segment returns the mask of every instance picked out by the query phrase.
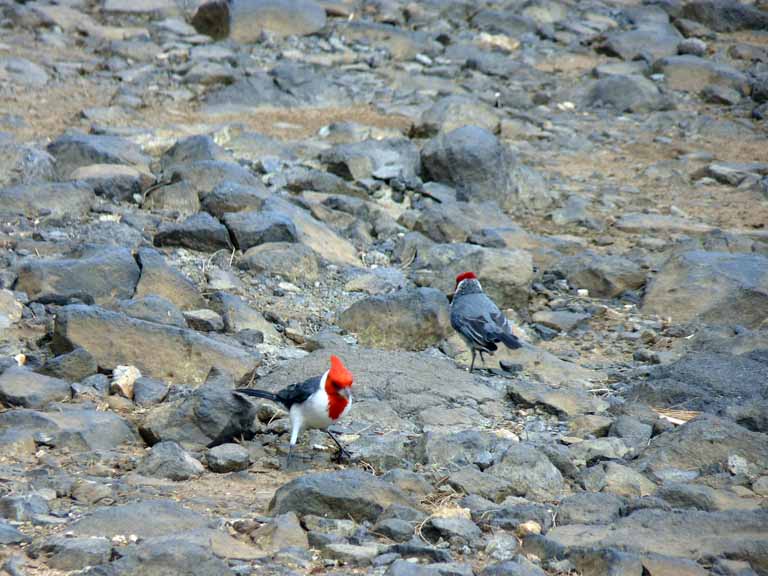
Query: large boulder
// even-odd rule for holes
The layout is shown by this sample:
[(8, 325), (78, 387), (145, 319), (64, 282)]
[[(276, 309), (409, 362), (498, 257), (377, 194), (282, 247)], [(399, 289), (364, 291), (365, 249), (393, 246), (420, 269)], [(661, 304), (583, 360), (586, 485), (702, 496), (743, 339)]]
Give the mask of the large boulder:
[(357, 180), (374, 177), (384, 180), (398, 177), (412, 179), (420, 173), (420, 161), (417, 147), (411, 141), (401, 138), (384, 140), (367, 140), (357, 143), (341, 144), (321, 153), (320, 159), (327, 167), (330, 172), (348, 180)]
[(424, 171), (431, 180), (456, 187), (462, 200), (473, 201), (495, 200), (504, 210), (512, 210), (519, 207), (520, 203), (535, 204), (546, 200), (547, 192), (542, 178), (529, 168), (518, 165), (511, 153), (493, 134), (477, 126), (464, 126), (444, 134), (440, 134), (426, 143), (420, 155)]
[(260, 355), (245, 350), (236, 344), (208, 337), (184, 328), (140, 320), (99, 308), (80, 305), (70, 305), (61, 309), (57, 315), (54, 331), (54, 347), (61, 352), (78, 347), (86, 349), (96, 360), (101, 368), (112, 369), (119, 365), (132, 365), (138, 367), (143, 374), (172, 382), (193, 383), (204, 381), (213, 366), (230, 372), (239, 380), (260, 364)]
[(674, 255), (666, 263), (648, 286), (643, 304), (643, 312), (672, 318), (674, 322), (698, 321), (714, 324), (740, 324), (750, 328), (757, 328), (768, 316), (768, 258), (757, 254), (697, 251), (689, 251)]
[(180, 271), (166, 262), (162, 254), (151, 248), (140, 248), (137, 255), (141, 270), (141, 275), (137, 284), (134, 297), (139, 298), (150, 296), (155, 296), (163, 298), (173, 303), (182, 310), (203, 308), (204, 302), (195, 284)]
[(418, 503), (393, 484), (384, 481), (368, 473), (356, 470), (345, 470), (337, 472), (314, 473), (297, 478), (277, 490), (270, 504), (270, 511), (275, 514), (294, 512), (301, 516), (309, 514), (334, 518), (351, 518), (357, 521), (375, 521), (388, 506), (397, 505), (418, 508)]
[(98, 247), (87, 251), (81, 258), (53, 259), (48, 260), (32, 259), (25, 260), (18, 268), (17, 275), (16, 290), (26, 292), (30, 299), (46, 303), (66, 303), (71, 297), (99, 304), (110, 304), (122, 299), (127, 299), (132, 297), (140, 275), (140, 270), (130, 251), (124, 248)]
[(652, 62), (660, 58), (677, 55), (678, 51), (678, 44), (684, 39), (675, 27), (668, 24), (653, 24), (645, 25), (633, 30), (625, 31), (617, 31), (609, 34), (605, 42), (600, 46), (599, 50), (610, 55), (619, 57), (627, 61), (633, 61), (643, 57)]
[(439, 343), (451, 332), (447, 298), (444, 294), (434, 288), (420, 288), (411, 290), (407, 289), (391, 294), (370, 297), (355, 303), (341, 313), (338, 322), (342, 328), (357, 335), (359, 341), (362, 345), (376, 348), (420, 350)]
[(731, 88), (743, 95), (748, 95), (750, 91), (749, 78), (743, 73), (727, 64), (722, 63), (692, 55), (680, 55), (663, 58), (654, 64), (654, 71), (664, 74), (667, 86), (673, 89), (698, 93), (707, 86), (714, 85)]
[(560, 272), (564, 274), (572, 286), (589, 290), (590, 296), (609, 298), (616, 298), (626, 291), (638, 289), (645, 284), (646, 274), (638, 264), (622, 256), (597, 254), (591, 251), (586, 251), (578, 255), (565, 257), (557, 262), (554, 267)]
[(20, 367), (11, 367), (0, 375), (0, 403), (7, 407), (18, 406), (28, 408), (44, 408), (48, 403), (67, 399), (71, 396), (70, 384), (63, 380), (36, 373)]
[(47, 150), (55, 158), (57, 171), (62, 178), (67, 178), (75, 169), (94, 164), (113, 164), (130, 165), (147, 171), (151, 159), (143, 154), (139, 146), (128, 140), (117, 136), (73, 133), (63, 135), (49, 144)]

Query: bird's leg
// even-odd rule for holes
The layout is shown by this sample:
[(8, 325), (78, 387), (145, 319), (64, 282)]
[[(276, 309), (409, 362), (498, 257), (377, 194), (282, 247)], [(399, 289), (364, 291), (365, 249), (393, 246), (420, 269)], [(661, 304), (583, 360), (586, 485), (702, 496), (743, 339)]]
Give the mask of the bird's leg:
[(471, 349), (472, 353), (472, 357), (471, 364), (469, 372), (471, 373), (473, 372), (476, 354), (476, 350), (473, 348)]
[(289, 444), (289, 448), (286, 465), (286, 468), (291, 469), (293, 444)]
[(480, 349), (479, 353), (482, 363), (485, 364), (484, 356), (483, 355), (483, 351), (481, 350)]
[(345, 449), (334, 435), (330, 430), (326, 429), (326, 432), (329, 436), (335, 443), (339, 449), (337, 455), (337, 462), (341, 462), (342, 457), (345, 455), (351, 459), (351, 454)]

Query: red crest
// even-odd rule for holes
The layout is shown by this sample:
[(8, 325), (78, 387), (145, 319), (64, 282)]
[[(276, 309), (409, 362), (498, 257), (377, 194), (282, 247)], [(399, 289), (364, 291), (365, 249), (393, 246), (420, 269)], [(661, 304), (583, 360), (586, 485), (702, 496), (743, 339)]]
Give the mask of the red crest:
[(456, 277), (456, 287), (458, 287), (459, 283), (463, 281), (464, 280), (471, 279), (475, 279), (476, 281), (477, 277), (474, 272), (463, 272)]

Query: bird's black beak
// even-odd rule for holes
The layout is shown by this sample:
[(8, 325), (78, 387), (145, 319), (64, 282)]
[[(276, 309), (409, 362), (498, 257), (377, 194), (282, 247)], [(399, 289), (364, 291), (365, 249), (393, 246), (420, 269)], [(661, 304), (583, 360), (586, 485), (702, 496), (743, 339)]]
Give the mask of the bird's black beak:
[(450, 303), (451, 303), (454, 296), (454, 293), (449, 293), (451, 294), (447, 294), (446, 296), (449, 302)]

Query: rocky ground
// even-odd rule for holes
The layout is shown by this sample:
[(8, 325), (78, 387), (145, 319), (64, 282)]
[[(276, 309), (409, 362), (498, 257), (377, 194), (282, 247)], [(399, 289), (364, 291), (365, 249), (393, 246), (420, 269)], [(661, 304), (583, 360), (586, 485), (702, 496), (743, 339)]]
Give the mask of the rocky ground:
[[(711, 0), (470, 1), (246, 0), (201, 5), (174, 0), (0, 1), (0, 544), (0, 574), (182, 575), (352, 573), (405, 576), (768, 574), (768, 4)], [(341, 355), (356, 377), (353, 410), (337, 428), (354, 458), (336, 465), (330, 441), (319, 431), (304, 433), (295, 465), (286, 467), (288, 420), (268, 401), (247, 402), (230, 392), (237, 385), (273, 390), (326, 370), (330, 353)], [(531, 345), (495, 355), (473, 374), (466, 372), (470, 355), (447, 321), (454, 275), (472, 269)]]

